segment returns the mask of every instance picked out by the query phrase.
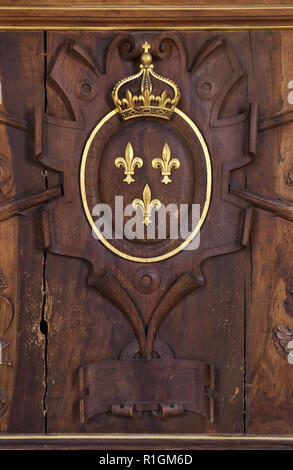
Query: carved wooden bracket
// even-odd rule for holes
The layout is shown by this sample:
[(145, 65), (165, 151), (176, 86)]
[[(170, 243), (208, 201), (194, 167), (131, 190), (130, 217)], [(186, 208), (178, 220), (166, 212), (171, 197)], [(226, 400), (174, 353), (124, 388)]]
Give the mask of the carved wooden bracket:
[[(200, 414), (212, 422), (214, 418), (212, 393), (214, 388), (214, 371), (212, 366), (196, 361), (174, 359), (170, 350), (159, 342), (154, 345), (155, 350), (160, 351), (160, 359), (127, 359), (125, 350), (120, 360), (102, 361), (82, 366), (79, 371), (80, 395), (80, 414), (82, 423), (88, 422), (101, 413), (110, 412), (115, 416), (120, 417), (139, 418), (144, 412), (151, 412), (153, 416), (163, 418), (181, 415), (186, 411)], [(128, 349), (133, 355), (133, 345), (129, 345)]]
[(62, 187), (54, 187), (56, 188), (51, 188), (40, 193), (31, 195), (25, 195), (22, 197), (18, 196), (17, 198), (10, 199), (0, 203), (0, 222), (16, 215), (24, 214), (25, 211), (37, 208), (43, 205), (44, 203), (62, 196)]
[(279, 217), (287, 220), (293, 223), (293, 203), (282, 199), (270, 199), (265, 197), (250, 193), (249, 191), (240, 190), (235, 188), (231, 188), (230, 193), (248, 202), (252, 205), (267, 211), (273, 213)]

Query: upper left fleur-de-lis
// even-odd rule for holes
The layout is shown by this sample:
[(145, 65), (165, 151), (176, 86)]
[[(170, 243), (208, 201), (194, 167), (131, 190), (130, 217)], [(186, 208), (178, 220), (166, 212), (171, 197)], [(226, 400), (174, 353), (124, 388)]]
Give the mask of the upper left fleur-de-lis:
[(129, 184), (130, 184), (136, 180), (132, 177), (134, 174), (134, 170), (136, 166), (140, 169), (143, 165), (143, 161), (142, 158), (138, 157), (134, 157), (134, 151), (131, 143), (129, 141), (125, 149), (125, 156), (123, 157), (119, 157), (115, 159), (115, 165), (118, 169), (118, 167), (123, 167), (124, 169), (124, 175), (126, 175), (126, 177), (122, 180), (125, 182)]

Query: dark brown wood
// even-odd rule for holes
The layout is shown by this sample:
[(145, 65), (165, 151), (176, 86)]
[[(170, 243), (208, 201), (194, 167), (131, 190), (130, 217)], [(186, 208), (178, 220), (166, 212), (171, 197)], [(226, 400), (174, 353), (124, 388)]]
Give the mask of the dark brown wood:
[(203, 285), (203, 280), (194, 278), (192, 275), (185, 273), (179, 277), (173, 285), (172, 285), (156, 307), (153, 313), (148, 327), (147, 338), (147, 357), (152, 357), (153, 345), (159, 329), (161, 325), (169, 313), (172, 308), (173, 308), (183, 299), (190, 293)]
[[(272, 9), (272, 1), (262, 2), (257, 8), (250, 2), (202, 5), (181, 1), (171, 6), (165, 1), (155, 2), (120, 1), (110, 7), (90, 0), (84, 7), (74, 0), (61, 6), (48, 1), (43, 8), (22, 0), (0, 8), (0, 28), (44, 29), (48, 32), (0, 32), (0, 138), (0, 432), (11, 433), (42, 433), (43, 440), (36, 436), (0, 439), (0, 448), (154, 448), (177, 449), (292, 448), (292, 420), (291, 348), (293, 326), (292, 273), (292, 106), (289, 97), (293, 75), (293, 34), (280, 28), (293, 26), (293, 10), (287, 2)], [(83, 210), (79, 187), (81, 155), (90, 132), (101, 118), (115, 107), (110, 92), (120, 79), (138, 72), (143, 41), (150, 41), (155, 71), (177, 83), (182, 94), (178, 107), (196, 123), (209, 148), (213, 176), (211, 206), (202, 228), (199, 248), (153, 264), (121, 259), (94, 238)], [(91, 211), (98, 201), (113, 205), (115, 194), (123, 195), (128, 204), (141, 195), (147, 181), (151, 185), (152, 197), (164, 202), (204, 203), (207, 175), (203, 148), (177, 114), (169, 121), (146, 118), (122, 122), (117, 114), (92, 141), (85, 171), (85, 190)], [(113, 240), (114, 247), (133, 256), (156, 256), (178, 246), (178, 240)], [(162, 185), (160, 169), (152, 167), (152, 158), (161, 156), (165, 141), (170, 144), (172, 157), (180, 158), (180, 169), (172, 169), (172, 184)], [(132, 143), (135, 156), (143, 157), (143, 166), (135, 169), (134, 184), (125, 185), (123, 168), (115, 168), (115, 158), (123, 156), (128, 142)], [(257, 28), (268, 27), (272, 31), (245, 31)], [(65, 434), (56, 440), (51, 433)], [(78, 433), (75, 438), (64, 433)]]
[[(44, 377), (44, 337), (39, 329), (42, 316), (43, 292), (43, 269), (44, 255), (39, 216), (35, 213), (27, 213), (27, 217), (16, 217), (0, 221), (0, 267), (3, 280), (1, 294), (1, 341), (8, 343), (2, 352), (4, 365), (0, 365), (0, 388), (7, 394), (8, 406), (0, 421), (0, 432), (43, 432), (45, 427), (43, 397), (45, 392)], [(0, 176), (1, 183), (0, 202), (1, 208), (24, 209), (19, 203), (10, 205), (11, 199), (19, 202), (19, 195), (43, 193), (46, 189), (45, 178), (39, 166), (30, 157), (32, 153), (32, 115), (33, 105), (43, 101), (43, 67), (40, 58), (43, 54), (43, 33), (1, 33), (0, 35), (1, 113), (0, 123), (1, 143)]]
[(16, 200), (7, 200), (0, 204), (0, 222), (16, 215), (23, 214), (28, 210), (33, 208), (38, 207), (51, 200), (62, 196), (62, 189), (59, 187), (49, 189), (37, 194), (23, 196), (23, 197)]
[(244, 450), (292, 450), (292, 440), (286, 436), (232, 436), (228, 435), (224, 436), (213, 436), (200, 438), (192, 437), (192, 439), (181, 437), (170, 438), (170, 436), (162, 437), (158, 440), (156, 436), (151, 436), (147, 435), (142, 438), (135, 436), (119, 436), (111, 438), (79, 435), (74, 437), (66, 435), (62, 436), (45, 436), (40, 439), (32, 435), (28, 438), (15, 437), (1, 438), (1, 449), (20, 450), (33, 450), (37, 449), (52, 450), (56, 449), (69, 450), (154, 450)]
[(288, 112), (281, 113), (271, 117), (267, 118), (260, 122), (259, 123), (258, 128), (259, 132), (261, 132), (275, 128), (286, 124), (290, 124), (293, 120), (293, 112), (291, 111), (286, 111)]
[(196, 413), (210, 420), (210, 400), (206, 393), (205, 387), (210, 389), (211, 381), (211, 372), (210, 367), (203, 363), (185, 360), (167, 359), (163, 356), (159, 359), (144, 359), (136, 360), (132, 358), (107, 361), (100, 361), (82, 366), (79, 371), (80, 392), (82, 397), (80, 401), (80, 419), (82, 424), (94, 419), (98, 420), (103, 413), (111, 413), (115, 416), (142, 420), (147, 412), (157, 418), (165, 419), (182, 415), (186, 412)]
[[(250, 274), (247, 280), (247, 427), (247, 433), (292, 434), (292, 383), (287, 377), (291, 375), (292, 365), (278, 355), (273, 340), (273, 329), (279, 325), (291, 326), (292, 319), (285, 309), (286, 298), (291, 295), (285, 290), (292, 263), (292, 222), (278, 218), (275, 214), (282, 213), (282, 205), (287, 203), (289, 211), (292, 203), (292, 188), (286, 184), (287, 175), (292, 164), (292, 158), (289, 149), (291, 145), (292, 124), (270, 117), (277, 116), (291, 116), (291, 106), (288, 100), (288, 84), (292, 76), (291, 53), (287, 52), (291, 48), (292, 41), (290, 32), (275, 33), (269, 32), (265, 33), (251, 32), (251, 39), (254, 73), (254, 92), (258, 97), (260, 114), (259, 119), (260, 123), (270, 123), (266, 131), (260, 134), (258, 148), (258, 158), (247, 167), (245, 192), (260, 195), (264, 198), (273, 202), (273, 214), (256, 208), (253, 219), (253, 228), (251, 232), (251, 261)], [(266, 76), (266, 86), (262, 88), (258, 85), (262, 80)], [(275, 210), (279, 202), (281, 211)]]
[(103, 2), (90, 1), (83, 5), (82, 2), (62, 2), (61, 6), (58, 2), (48, 2), (41, 6), (35, 2), (13, 2), (0, 8), (0, 24), (12, 27), (31, 27), (48, 29), (53, 28), (98, 28), (112, 27), (113, 29), (142, 28), (160, 28), (164, 29), (196, 27), (201, 28), (246, 28), (267, 26), (276, 27), (292, 26), (293, 16), (290, 0), (277, 4), (273, 1), (241, 1), (237, 2), (227, 1), (211, 1), (200, 4), (196, 1), (179, 0), (171, 5), (165, 0), (161, 1), (155, 0), (142, 3), (137, 0), (129, 1), (123, 0), (107, 5)]
[[(165, 34), (148, 36), (158, 57), (155, 64), (158, 72), (177, 81), (182, 91), (180, 107), (196, 121), (207, 139), (213, 158), (215, 206), (211, 209), (203, 231), (200, 251), (183, 252), (174, 258), (152, 265), (152, 271), (140, 264), (117, 258), (113, 265), (113, 254), (92, 238), (87, 222), (80, 226), (83, 215), (78, 189), (71, 182), (78, 180), (79, 162), (83, 145), (90, 129), (109, 109), (109, 98), (114, 84), (122, 77), (135, 72), (138, 61), (136, 51), (147, 36), (141, 34), (116, 36), (109, 34), (73, 33), (68, 41), (66, 34), (50, 33), (48, 37), (48, 110), (43, 122), (42, 151), (38, 160), (59, 171), (71, 167), (71, 175), (64, 176), (64, 198), (48, 205), (51, 252), (65, 257), (48, 256), (46, 271), (47, 294), (53, 302), (46, 306), (46, 318), (48, 322), (48, 389), (46, 397), (48, 412), (48, 430), (111, 432), (139, 431), (176, 432), (234, 432), (243, 430), (243, 343), (238, 331), (243, 331), (242, 315), (238, 318), (235, 312), (243, 311), (243, 296), (233, 296), (233, 292), (243, 289), (243, 279), (235, 278), (236, 265), (245, 265), (247, 253), (241, 252), (236, 257), (212, 259), (205, 264), (206, 286), (200, 266), (204, 259), (242, 249), (243, 229), (248, 238), (249, 223), (245, 224), (241, 201), (228, 193), (230, 170), (249, 164), (249, 140), (248, 119), (250, 114), (246, 92), (243, 63), (250, 67), (249, 37), (246, 33), (229, 35), (218, 40), (218, 34), (208, 38), (205, 34)], [(183, 414), (176, 425), (176, 419), (158, 422), (146, 415), (142, 421), (124, 420), (116, 416), (100, 415), (94, 422), (79, 424), (78, 370), (85, 364), (103, 360), (119, 361), (120, 352), (136, 338), (124, 315), (134, 324), (134, 318), (140, 323), (134, 327), (144, 356), (143, 328), (138, 317), (142, 319), (148, 343), (147, 357), (152, 361), (153, 345), (156, 338), (170, 346), (176, 359), (200, 360), (215, 365), (215, 387), (216, 395), (214, 425), (191, 413)], [(99, 166), (95, 160), (100, 151), (97, 141), (88, 176), (93, 198), (95, 198), (95, 181), (100, 181), (100, 199), (112, 203), (106, 178), (111, 174), (111, 183), (116, 193), (125, 189), (124, 195), (131, 201), (146, 178), (153, 178), (157, 175), (147, 164), (135, 174), (137, 185), (122, 184), (121, 170), (113, 171), (113, 157), (102, 160)], [(137, 155), (144, 155), (147, 162), (160, 153), (162, 147), (159, 132), (148, 145), (148, 137), (159, 128), (161, 133), (167, 130), (160, 124), (146, 123), (146, 131), (138, 121), (129, 127), (135, 134), (119, 133), (123, 142), (112, 140), (120, 154), (131, 137)], [(224, 92), (207, 100), (200, 87), (199, 78), (204, 75), (211, 81), (219, 62), (223, 67), (216, 86), (220, 89), (224, 84)], [(183, 197), (187, 202), (192, 192), (188, 183), (188, 161), (181, 161), (184, 186), (175, 176), (172, 192), (175, 201)], [(72, 227), (79, 226), (78, 232), (71, 232), (70, 245), (61, 224), (55, 222), (61, 213), (70, 215)], [(176, 119), (166, 134), (178, 148), (173, 153), (182, 157), (189, 151), (174, 141), (174, 133), (180, 124)], [(85, 99), (71, 82), (74, 75), (76, 83), (91, 83), (92, 100)], [(82, 317), (82, 327), (87, 338), (87, 349), (83, 350), (80, 337), (80, 316), (86, 300), (88, 315)], [(144, 275), (155, 279), (155, 290), (136, 289)], [(214, 217), (220, 209), (228, 219), (216, 232), (212, 229)], [(152, 183), (153, 194), (168, 203), (159, 179)], [(122, 243), (118, 246), (137, 252), (145, 250), (144, 246)], [(231, 153), (233, 138), (242, 142), (237, 155)], [(66, 292), (62, 292), (62, 324), (58, 313), (61, 300), (60, 283), (67, 285)], [(229, 91), (238, 80), (242, 81), (237, 98)], [(92, 266), (89, 274), (87, 262), (71, 259), (67, 256), (83, 257)], [(185, 59), (192, 52), (192, 66), (190, 74)], [(193, 87), (192, 103), (183, 87)], [(239, 339), (237, 344), (230, 341), (231, 330)], [(215, 284), (220, 289), (214, 300), (212, 294)], [(157, 244), (152, 244), (149, 249), (154, 253), (158, 252)], [(131, 43), (130, 53), (125, 55), (127, 40)], [(106, 181), (94, 171), (100, 167)], [(223, 147), (223, 141), (230, 142), (230, 150)], [(229, 134), (229, 140), (222, 139), (223, 132)], [(69, 327), (70, 335), (65, 340), (64, 333)], [(235, 181), (242, 181), (241, 170), (239, 177), (234, 176)], [(79, 209), (74, 216), (72, 205)], [(89, 290), (87, 283), (99, 293)], [(76, 134), (81, 143), (77, 148)], [(58, 418), (62, 409), (62, 423)], [(122, 125), (117, 120), (116, 129)], [(255, 128), (255, 119), (250, 131)]]
[(270, 199), (251, 193), (247, 191), (243, 191), (236, 189), (232, 187), (230, 190), (231, 194), (232, 194), (240, 198), (245, 200), (255, 206), (262, 209), (275, 214), (280, 217), (292, 222), (293, 220), (293, 204), (291, 201), (287, 201), (279, 199), (274, 200)]
[(99, 291), (111, 302), (119, 308), (130, 322), (137, 337), (141, 357), (146, 357), (146, 339), (143, 321), (137, 308), (133, 301), (129, 295), (114, 276), (109, 273), (106, 273), (97, 280), (91, 280), (90, 285)]
[(293, 329), (290, 328), (283, 325), (277, 325), (273, 330), (275, 345), (278, 352), (281, 356), (282, 356), (290, 363), (288, 359), (288, 353), (290, 353), (293, 349)]

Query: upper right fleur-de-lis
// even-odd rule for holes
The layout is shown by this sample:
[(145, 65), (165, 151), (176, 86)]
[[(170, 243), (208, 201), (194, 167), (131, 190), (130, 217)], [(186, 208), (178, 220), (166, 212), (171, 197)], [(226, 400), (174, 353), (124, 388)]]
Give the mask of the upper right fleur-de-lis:
[(136, 166), (140, 169), (143, 165), (143, 161), (142, 158), (138, 157), (134, 157), (134, 151), (131, 143), (129, 141), (128, 143), (125, 150), (125, 156), (123, 157), (119, 157), (115, 159), (115, 165), (117, 168), (121, 166), (124, 168), (124, 173), (127, 177), (122, 180), (125, 182), (129, 184), (130, 184), (135, 181), (132, 177), (133, 174), (134, 176), (134, 170)]
[(161, 181), (162, 183), (167, 184), (173, 181), (168, 177), (171, 175), (171, 171), (173, 167), (177, 170), (180, 166), (180, 161), (176, 158), (172, 158), (171, 160), (171, 152), (168, 143), (165, 143), (162, 153), (162, 157), (152, 159), (152, 166), (155, 170), (156, 169), (161, 166), (161, 174), (163, 177)]

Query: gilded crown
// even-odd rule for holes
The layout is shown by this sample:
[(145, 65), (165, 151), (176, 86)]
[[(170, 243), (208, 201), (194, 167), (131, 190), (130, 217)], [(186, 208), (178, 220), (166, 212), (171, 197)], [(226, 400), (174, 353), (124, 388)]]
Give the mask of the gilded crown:
[[(173, 116), (174, 110), (180, 99), (180, 92), (178, 86), (170, 79), (162, 77), (154, 72), (154, 66), (152, 63), (152, 56), (149, 50), (151, 47), (149, 43), (145, 42), (142, 46), (143, 52), (141, 55), (140, 71), (136, 74), (125, 78), (117, 83), (112, 92), (112, 97), (115, 104), (116, 108), (123, 120), (127, 120), (138, 117), (147, 116), (159, 117), (170, 120)], [(128, 83), (139, 79), (141, 76), (140, 95), (134, 94), (127, 88), (124, 96), (118, 96), (124, 92), (120, 89)], [(167, 92), (164, 88), (159, 95), (153, 94), (153, 89), (152, 78), (154, 78), (157, 85), (162, 88), (162, 84), (167, 84), (169, 89)]]

